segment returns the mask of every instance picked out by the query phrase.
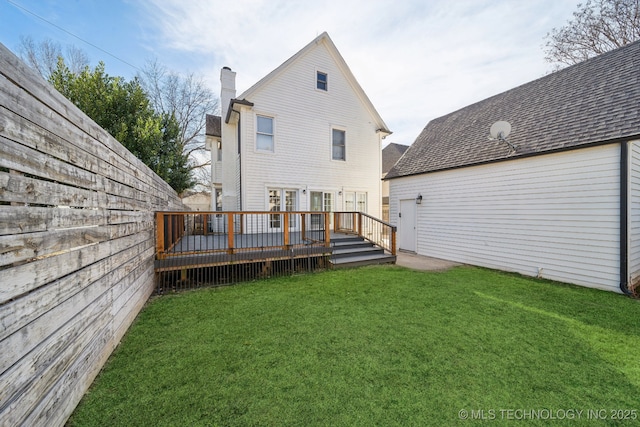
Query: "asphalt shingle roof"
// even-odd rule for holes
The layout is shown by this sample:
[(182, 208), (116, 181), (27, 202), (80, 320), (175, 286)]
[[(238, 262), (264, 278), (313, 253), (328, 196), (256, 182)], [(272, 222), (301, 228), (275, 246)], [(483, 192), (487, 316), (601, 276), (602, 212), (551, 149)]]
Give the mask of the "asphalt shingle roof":
[[(390, 178), (419, 174), (565, 149), (640, 135), (640, 40), (616, 50), (585, 61), (471, 105), (429, 122), (413, 144), (385, 177)], [(488, 139), (490, 126), (500, 119), (509, 122), (513, 128), (507, 140), (518, 148), (514, 153), (505, 142)]]
[(221, 137), (221, 117), (219, 116), (212, 115), (206, 114), (206, 125), (205, 134), (216, 137)]
[(383, 174), (387, 173), (400, 158), (409, 147), (410, 146), (394, 143), (389, 143), (382, 151), (382, 172)]

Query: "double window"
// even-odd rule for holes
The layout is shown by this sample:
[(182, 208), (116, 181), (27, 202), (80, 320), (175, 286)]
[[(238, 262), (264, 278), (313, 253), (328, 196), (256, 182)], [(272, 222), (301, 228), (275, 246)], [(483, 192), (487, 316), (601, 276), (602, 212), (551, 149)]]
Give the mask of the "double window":
[(260, 115), (257, 115), (257, 122), (256, 145), (256, 150), (262, 151), (273, 152), (274, 150), (274, 118)]

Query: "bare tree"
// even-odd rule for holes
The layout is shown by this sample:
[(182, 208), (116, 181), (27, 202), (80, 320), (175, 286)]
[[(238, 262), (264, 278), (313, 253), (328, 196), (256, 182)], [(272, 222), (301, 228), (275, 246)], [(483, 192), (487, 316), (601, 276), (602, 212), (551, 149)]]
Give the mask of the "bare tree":
[(194, 188), (195, 190), (202, 191), (209, 191), (210, 193), (212, 187), (213, 181), (211, 174), (211, 169), (206, 167), (202, 167), (194, 171), (194, 178), (198, 184)]
[(89, 58), (85, 51), (72, 45), (67, 46), (64, 53), (60, 44), (50, 39), (46, 39), (37, 43), (29, 36), (20, 38), (19, 54), (26, 63), (40, 74), (43, 78), (48, 79), (57, 67), (58, 63), (58, 58), (63, 58), (70, 71), (75, 74), (79, 74), (90, 63)]
[(601, 54), (623, 46), (640, 39), (640, 0), (588, 0), (583, 4), (578, 4), (578, 10), (573, 13), (573, 18), (564, 26), (558, 29), (555, 28), (545, 36), (545, 58), (548, 62), (553, 63), (556, 70), (568, 65), (572, 65)]
[[(215, 113), (218, 109), (218, 99), (206, 85), (203, 80), (192, 73), (185, 77), (169, 71), (155, 60), (147, 64), (140, 78), (155, 110), (170, 115), (174, 115), (180, 126), (180, 140), (186, 153), (192, 161), (192, 169), (200, 169), (210, 172), (206, 166), (211, 166), (210, 157), (205, 154), (205, 137), (206, 115)], [(203, 174), (197, 173), (196, 176), (202, 178)]]

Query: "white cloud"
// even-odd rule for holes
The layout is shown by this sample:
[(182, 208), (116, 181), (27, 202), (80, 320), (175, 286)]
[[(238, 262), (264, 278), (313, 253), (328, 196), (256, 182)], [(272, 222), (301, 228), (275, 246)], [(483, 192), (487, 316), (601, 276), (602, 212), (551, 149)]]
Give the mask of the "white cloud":
[(226, 65), (237, 71), (237, 86), (240, 93), (295, 53), (323, 31), (327, 31), (387, 124), (396, 133), (387, 140), (410, 145), (429, 120), (541, 76), (550, 68), (543, 61), (543, 37), (551, 28), (563, 25), (576, 7), (577, 0), (542, 0), (536, 1), (506, 0), (435, 0), (431, 1), (319, 0), (313, 2), (285, 0), (268, 1), (264, 0), (147, 0), (142, 6), (161, 42), (172, 51), (199, 56), (199, 73), (205, 73), (213, 89), (217, 91), (219, 69)]

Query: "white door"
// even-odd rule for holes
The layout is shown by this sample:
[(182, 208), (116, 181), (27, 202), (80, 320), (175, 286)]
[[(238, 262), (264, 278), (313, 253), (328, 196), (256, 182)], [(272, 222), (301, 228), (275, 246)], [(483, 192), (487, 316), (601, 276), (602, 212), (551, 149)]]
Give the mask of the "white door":
[[(279, 189), (268, 189), (268, 208), (270, 212), (297, 211), (297, 191), (293, 190)], [(282, 214), (269, 214), (269, 228), (274, 229), (281, 229), (282, 225)], [(297, 220), (295, 215), (289, 217), (289, 229), (292, 230), (297, 229)]]
[[(310, 210), (314, 212), (334, 212), (333, 193), (329, 192), (315, 191), (310, 191)], [(311, 223), (312, 229), (320, 229), (324, 227), (324, 217), (321, 215), (311, 215)], [(330, 227), (333, 223), (333, 215), (330, 215)]]
[(405, 251), (416, 252), (416, 203), (414, 199), (410, 199), (408, 200), (400, 200), (399, 220), (398, 233), (399, 238), (398, 243), (398, 248)]

